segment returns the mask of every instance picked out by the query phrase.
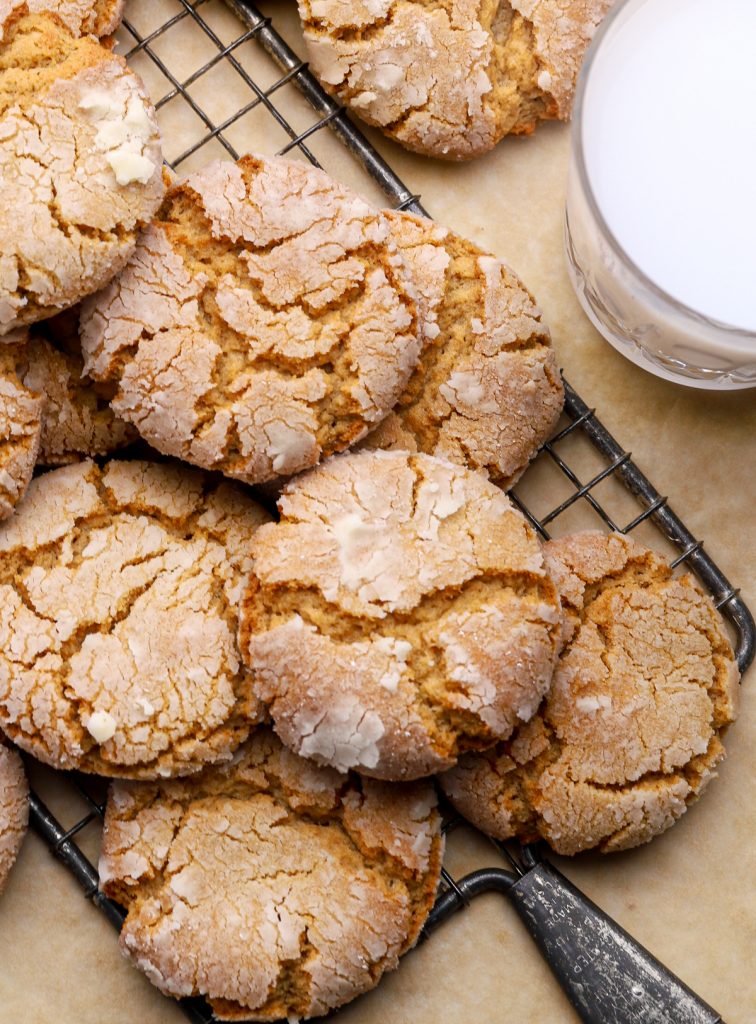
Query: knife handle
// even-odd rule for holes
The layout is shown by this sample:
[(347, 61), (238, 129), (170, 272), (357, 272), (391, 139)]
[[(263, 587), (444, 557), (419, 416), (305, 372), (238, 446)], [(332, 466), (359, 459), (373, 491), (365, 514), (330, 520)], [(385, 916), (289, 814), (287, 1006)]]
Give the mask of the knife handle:
[(603, 912), (550, 864), (539, 861), (508, 889), (508, 896), (584, 1024), (723, 1024), (721, 1016), (700, 998)]

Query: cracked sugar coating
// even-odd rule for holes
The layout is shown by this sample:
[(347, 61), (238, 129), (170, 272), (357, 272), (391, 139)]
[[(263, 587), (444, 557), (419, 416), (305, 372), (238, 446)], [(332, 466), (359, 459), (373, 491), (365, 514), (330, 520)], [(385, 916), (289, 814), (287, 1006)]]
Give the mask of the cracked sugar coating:
[(560, 608), (554, 585), (545, 570), (540, 544), (528, 524), (500, 490), (482, 476), (431, 456), (362, 451), (337, 458), (286, 485), (279, 503), (281, 522), (261, 527), (252, 543), (254, 569), (240, 607), (240, 646), (258, 697), (268, 705), (275, 729), (288, 747), (319, 762), (385, 779), (417, 778), (453, 765), (461, 752), (489, 747), (534, 713), (551, 679), (560, 627)]
[(547, 563), (561, 592), (564, 609), (564, 647), (548, 695), (538, 714), (509, 741), (482, 755), (468, 756), (442, 778), (443, 788), (461, 814), (497, 838), (546, 839), (557, 853), (570, 854), (594, 847), (605, 853), (645, 843), (671, 826), (712, 779), (724, 753), (720, 737), (737, 715), (739, 673), (719, 615), (690, 573), (677, 578), (658, 556), (625, 536), (587, 532), (546, 544)]
[(422, 326), (427, 339), (421, 360), (396, 408), (362, 443), (363, 447), (427, 452), (487, 473), (499, 486), (511, 487), (555, 427), (563, 407), (563, 388), (548, 333), (534, 300), (513, 272), (503, 263), (462, 238), (423, 219), (393, 212), (390, 216), (400, 252), (416, 282)]
[(135, 246), (138, 229), (155, 212), (163, 193), (160, 140), (154, 113), (140, 82), (122, 60), (89, 36), (77, 39), (56, 18), (43, 14), (21, 16), (18, 11), (0, 21), (0, 334), (47, 317), (103, 286), (124, 264)]
[(35, 477), (24, 500), (0, 529), (0, 726), (20, 747), (51, 765), (137, 779), (194, 772), (207, 763), (229, 758), (261, 715), (236, 646), (237, 610), (250, 535), (268, 515), (227, 482), (218, 487), (201, 474), (181, 467), (141, 462), (110, 461), (102, 470), (88, 461)]
[(26, 363), (21, 375), (24, 385), (44, 396), (44, 409), (38, 463), (47, 466), (63, 465), (86, 458), (108, 455), (138, 438), (137, 430), (115, 415), (109, 403), (113, 393), (106, 385), (98, 384), (83, 374), (83, 360), (78, 335), (78, 306), (70, 310), (35, 326), (26, 350)]
[(0, 23), (6, 20), (10, 13), (24, 7), (30, 13), (35, 14), (45, 12), (55, 14), (73, 34), (78, 36), (92, 34), (102, 38), (116, 31), (121, 21), (125, 0), (24, 0), (0, 0)]
[(443, 843), (433, 787), (425, 782), (392, 786), (315, 766), (284, 749), (272, 733), (264, 729), (240, 749), (231, 765), (211, 768), (190, 780), (153, 784), (117, 783), (110, 789), (99, 874), (105, 892), (129, 908), (120, 939), (121, 947), (162, 991), (173, 996), (206, 995), (218, 1019), (269, 1020), (310, 1018), (342, 1004), (371, 988), (415, 942), (433, 902), (439, 878)]
[(0, 339), (0, 520), (9, 516), (26, 491), (32, 477), (38, 454), (42, 429), (43, 399), (37, 390), (23, 382), (22, 376), (26, 358), (26, 334), (22, 330)]
[(243, 157), (238, 163), (216, 162), (173, 187), (124, 272), (83, 308), (82, 339), (88, 374), (118, 385), (112, 407), (160, 451), (254, 484), (290, 475), (357, 441), (394, 406), (420, 356), (415, 308), (386, 218), (351, 192), (310, 166), (273, 158)]
[(22, 762), (17, 752), (4, 745), (2, 733), (0, 733), (0, 894), (4, 887), (9, 873), (16, 859), (27, 828), (28, 820), (28, 786)]
[(467, 159), (488, 151), (507, 134), (531, 133), (542, 118), (569, 118), (579, 68), (593, 32), (612, 4), (612, 0), (354, 0), (298, 0), (311, 67), (323, 84), (360, 117), (415, 152), (448, 159)]

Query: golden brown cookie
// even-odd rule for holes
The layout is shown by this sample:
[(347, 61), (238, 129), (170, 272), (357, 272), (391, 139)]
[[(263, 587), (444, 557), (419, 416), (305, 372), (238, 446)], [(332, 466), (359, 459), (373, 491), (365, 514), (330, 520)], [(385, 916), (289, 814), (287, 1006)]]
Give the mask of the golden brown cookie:
[(458, 810), (480, 828), (502, 840), (516, 836), (529, 840), (543, 836), (558, 853), (571, 854), (590, 848), (610, 853), (646, 842), (671, 826), (708, 784), (725, 753), (720, 737), (737, 712), (739, 672), (719, 614), (690, 573), (677, 577), (660, 557), (623, 535), (586, 532), (546, 544), (546, 561), (559, 587), (564, 608), (564, 646), (548, 696), (538, 714), (509, 741), (484, 754), (467, 757), (441, 778), (442, 786)]
[(115, 32), (121, 22), (125, 0), (0, 0), (0, 23), (13, 11), (23, 7), (30, 13), (34, 14), (46, 12), (56, 15), (73, 34), (78, 36), (90, 34), (100, 37), (105, 37)]
[(393, 213), (389, 215), (400, 252), (416, 283), (418, 305), (426, 341), (421, 359), (393, 413), (361, 443), (362, 447), (427, 452), (486, 473), (505, 489), (513, 485), (555, 427), (563, 408), (564, 394), (549, 335), (533, 298), (507, 265), (461, 237), (426, 220), (406, 214)]
[(41, 393), (23, 380), (27, 357), (27, 337), (25, 331), (17, 331), (0, 339), (0, 520), (7, 518), (24, 495), (31, 480), (39, 451), (42, 432), (43, 398)]
[(113, 408), (160, 451), (254, 484), (295, 473), (358, 440), (394, 406), (420, 356), (415, 309), (386, 218), (350, 191), (310, 166), (276, 158), (244, 157), (237, 163), (215, 162), (171, 189), (153, 225), (145, 232), (125, 272), (83, 307), (82, 336), (87, 371), (96, 379), (118, 385)]
[(28, 786), (22, 762), (18, 754), (5, 745), (2, 733), (0, 733), (0, 894), (4, 887), (9, 873), (16, 859), (27, 828), (29, 807), (28, 798)]
[(113, 453), (136, 439), (138, 434), (134, 427), (117, 417), (111, 407), (112, 389), (91, 380), (83, 371), (83, 360), (78, 335), (78, 306), (34, 326), (26, 351), (26, 361), (20, 376), (25, 386), (45, 397), (38, 463), (45, 466), (56, 466)]
[(613, 0), (353, 0), (298, 0), (311, 67), (323, 84), (367, 123), (378, 127), (412, 151), (448, 159), (467, 159), (488, 151), (506, 134), (531, 133), (540, 119), (569, 117), (578, 71), (592, 34)]
[(140, 81), (123, 60), (90, 36), (77, 38), (54, 16), (42, 14), (21, 15), (23, 7), (0, 18), (0, 334), (47, 317), (103, 286), (123, 265), (135, 247), (137, 232), (155, 211), (163, 194), (160, 140), (154, 112)]
[(137, 779), (195, 772), (206, 763), (229, 759), (261, 715), (236, 649), (237, 610), (250, 537), (268, 515), (231, 484), (218, 484), (182, 467), (142, 462), (110, 462), (101, 470), (90, 461), (65, 467), (36, 478), (9, 520), (0, 526), (0, 727), (21, 747), (51, 765)]
[(281, 522), (261, 527), (251, 545), (254, 568), (240, 608), (240, 647), (252, 675), (256, 695), (268, 705), (275, 729), (288, 747), (321, 763), (386, 779), (417, 778), (452, 765), (463, 751), (488, 747), (533, 715), (550, 682), (560, 630), (559, 603), (553, 583), (545, 571), (540, 544), (530, 527), (501, 491), (482, 476), (431, 456), (363, 451), (333, 459), (286, 485), (279, 503)]
[(373, 987), (415, 942), (433, 902), (439, 878), (443, 844), (433, 787), (425, 782), (392, 786), (314, 766), (286, 750), (268, 730), (260, 731), (237, 753), (232, 765), (209, 768), (191, 780), (153, 784), (117, 783), (110, 789), (99, 872), (104, 891), (129, 909), (120, 939), (122, 949), (164, 993), (175, 996), (205, 995), (220, 1020), (297, 1020), (322, 1014)]

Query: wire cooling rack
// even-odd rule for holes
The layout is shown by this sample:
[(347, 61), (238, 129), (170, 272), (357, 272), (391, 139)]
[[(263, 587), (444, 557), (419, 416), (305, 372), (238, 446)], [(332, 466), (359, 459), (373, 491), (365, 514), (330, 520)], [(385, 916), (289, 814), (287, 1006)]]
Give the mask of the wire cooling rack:
[[(164, 132), (167, 164), (182, 172), (223, 154), (235, 159), (246, 147), (265, 152), (261, 139), (276, 153), (297, 155), (321, 167), (323, 136), (336, 137), (355, 159), (350, 172), (360, 174), (365, 188), (377, 186), (394, 208), (427, 215), (418, 197), (405, 185), (333, 98), (326, 94), (297, 55), (259, 10), (242, 0), (165, 0), (132, 0), (118, 38), (120, 51), (144, 78), (153, 97)], [(598, 522), (608, 529), (634, 534), (655, 548), (667, 550), (673, 565), (688, 565), (698, 576), (732, 627), (738, 664), (743, 673), (753, 660), (756, 640), (753, 617), (733, 587), (695, 537), (573, 388), (565, 381), (566, 399), (563, 421), (556, 435), (546, 444), (511, 496), (543, 538)], [(68, 825), (60, 822), (34, 792), (31, 798), (31, 823), (81, 886), (86, 895), (119, 930), (125, 911), (99, 893), (97, 872), (75, 840), (88, 825), (101, 826), (105, 795), (99, 780), (72, 778), (71, 783), (88, 806), (85, 815)], [(511, 869), (485, 868), (457, 880), (444, 870), (437, 903), (426, 925), (426, 935), (481, 892), (505, 889), (535, 861), (533, 851), (526, 848), (519, 860), (499, 846)], [(183, 65), (184, 51), (173, 44), (173, 29), (182, 24), (193, 31), (208, 58), (189, 72)], [(220, 72), (244, 90), (248, 99), (227, 112), (222, 109), (227, 90), (212, 78)], [(183, 1000), (185, 1014), (196, 1024), (212, 1024), (214, 1017), (203, 1000)], [(262, 49), (271, 61), (267, 74), (250, 71), (249, 48)], [(538, 496), (547, 491), (552, 499), (544, 509)]]

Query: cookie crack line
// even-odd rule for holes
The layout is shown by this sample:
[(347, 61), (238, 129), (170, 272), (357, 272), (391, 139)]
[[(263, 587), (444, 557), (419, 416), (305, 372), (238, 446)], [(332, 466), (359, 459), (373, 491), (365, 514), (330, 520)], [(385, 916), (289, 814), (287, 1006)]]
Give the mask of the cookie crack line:
[[(690, 767), (690, 761), (686, 764), (667, 769), (649, 770), (622, 782), (606, 782), (583, 776), (576, 777), (567, 770), (566, 777), (569, 782), (577, 787), (584, 786), (598, 792), (616, 793), (622, 795), (632, 794), (645, 787), (650, 786), (657, 782), (688, 781), (687, 771)], [(695, 756), (701, 758), (711, 756), (713, 746), (720, 742), (718, 734), (713, 732), (706, 750), (703, 754)]]
[(301, 7), (305, 10), (309, 28), (316, 29), (323, 35), (329, 35), (341, 41), (364, 41), (379, 33), (393, 23), (395, 17), (396, 3), (391, 3), (384, 17), (376, 17), (369, 24), (361, 26), (356, 24), (352, 25), (343, 24), (330, 30), (326, 22), (312, 13), (312, 0), (302, 0)]
[[(321, 214), (320, 219), (309, 223), (299, 230), (289, 227), (267, 243), (255, 242), (241, 234), (230, 234), (217, 224), (208, 212), (205, 206), (203, 192), (193, 186), (191, 177), (182, 183), (184, 191), (192, 194), (195, 198), (196, 208), (191, 212), (202, 220), (208, 237), (212, 239), (213, 243), (224, 242), (241, 251), (256, 255), (269, 255), (285, 242), (301, 240), (317, 226), (326, 223), (333, 227), (340, 221), (337, 213), (332, 216)], [(175, 193), (169, 193), (165, 198), (156, 218), (160, 224), (176, 228), (181, 228), (181, 214), (172, 215)], [(331, 199), (333, 191), (330, 181), (328, 186), (308, 188), (308, 196), (314, 198)], [(263, 158), (251, 156), (247, 160), (257, 160), (262, 162)], [(200, 255), (200, 261), (207, 265)], [(209, 269), (212, 274), (211, 263)]]
[[(270, 603), (270, 621), (265, 628), (283, 624), (297, 614), (306, 624), (315, 626), (320, 634), (336, 641), (345, 643), (369, 640), (375, 636), (392, 637), (399, 634), (407, 626), (426, 625), (436, 627), (439, 616), (454, 612), (472, 591), (476, 596), (486, 594), (497, 596), (506, 591), (519, 596), (529, 593), (526, 583), (536, 587), (538, 597), (551, 597), (551, 586), (548, 579), (525, 571), (481, 570), (461, 583), (443, 587), (422, 595), (409, 611), (392, 610), (390, 618), (365, 618), (342, 608), (336, 600), (331, 601), (324, 597), (320, 587), (298, 584), (294, 581), (287, 581), (282, 585), (261, 583), (261, 598)], [(301, 603), (303, 595), (315, 598), (317, 615)], [(338, 622), (328, 622), (320, 615), (334, 610), (338, 611)], [(552, 626), (551, 620), (534, 617), (533, 621)], [(288, 616), (273, 624), (272, 617)]]
[[(610, 676), (613, 669), (611, 658), (617, 643), (632, 662), (632, 652), (622, 640), (614, 637), (611, 624), (590, 615), (590, 608), (597, 597), (612, 592), (627, 596), (640, 589), (652, 592), (657, 595), (663, 596), (668, 586), (686, 577), (670, 575), (664, 578), (626, 579), (622, 573), (613, 583), (608, 581), (594, 592), (594, 596), (581, 608), (580, 619), (582, 626), (588, 622), (595, 627), (602, 640), (601, 659)], [(689, 618), (686, 624), (707, 641), (710, 651), (709, 658), (712, 668), (712, 680), (709, 685), (703, 680), (688, 675), (686, 682), (706, 690), (710, 697), (712, 689), (716, 686), (719, 673), (718, 660), (721, 656), (720, 643), (713, 630), (706, 628), (706, 624), (693, 621)], [(658, 696), (655, 682), (650, 669), (634, 663), (636, 670), (649, 686), (654, 694)], [(669, 636), (657, 638), (656, 648), (661, 651), (668, 650)], [(561, 652), (563, 657), (570, 651), (579, 638), (579, 630)], [(673, 637), (684, 635), (668, 630)]]
[[(239, 354), (245, 356), (245, 369), (253, 370), (264, 369), (288, 378), (301, 377), (306, 370), (327, 366), (338, 376), (348, 378), (348, 374), (337, 374), (338, 366), (348, 366), (354, 358), (351, 348), (351, 333), (356, 325), (346, 320), (338, 326), (340, 332), (326, 349), (319, 349), (306, 357), (296, 357), (278, 349), (273, 352), (274, 342), (270, 342), (267, 349), (250, 350), (250, 342), (258, 340), (234, 328), (217, 310), (215, 296), (218, 286), (229, 273), (225, 271), (207, 282), (197, 297), (198, 304), (208, 318), (208, 325), (235, 341), (230, 353), (222, 348), (217, 355), (217, 362), (223, 367)], [(367, 273), (352, 281), (349, 288), (330, 303), (314, 305), (304, 295), (287, 302), (274, 302), (266, 297), (259, 278), (254, 278), (246, 268), (239, 271), (239, 279), (254, 286), (254, 301), (271, 313), (280, 314), (288, 312), (304, 311), (311, 318), (326, 318), (326, 326), (332, 326), (327, 319), (328, 315), (356, 305), (367, 295)], [(360, 260), (367, 271), (371, 262), (370, 257), (376, 258), (380, 252), (375, 245), (366, 243), (345, 253), (345, 258)], [(389, 284), (396, 284), (396, 279), (387, 264), (382, 269), (390, 275)], [(150, 338), (167, 331), (151, 332), (145, 327), (143, 333)], [(142, 325), (134, 317), (118, 317)], [(215, 372), (213, 384), (223, 375)]]

